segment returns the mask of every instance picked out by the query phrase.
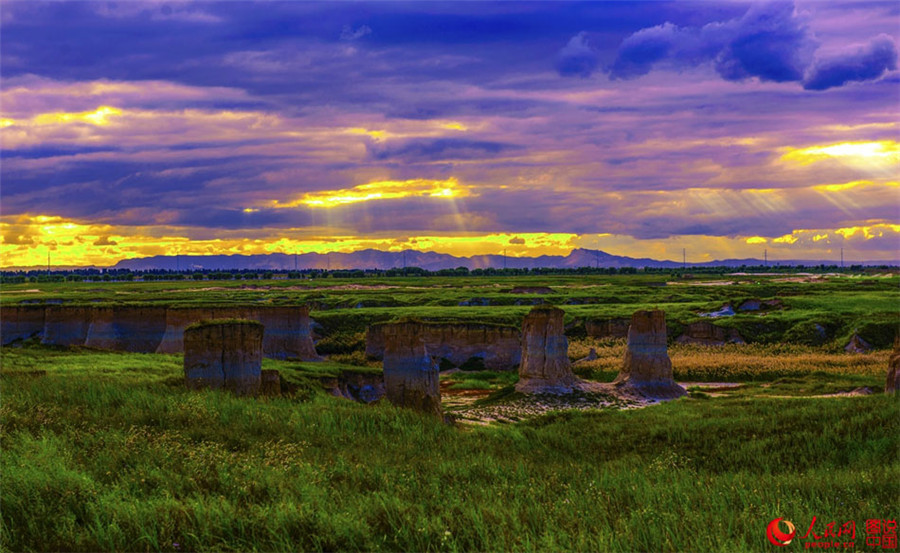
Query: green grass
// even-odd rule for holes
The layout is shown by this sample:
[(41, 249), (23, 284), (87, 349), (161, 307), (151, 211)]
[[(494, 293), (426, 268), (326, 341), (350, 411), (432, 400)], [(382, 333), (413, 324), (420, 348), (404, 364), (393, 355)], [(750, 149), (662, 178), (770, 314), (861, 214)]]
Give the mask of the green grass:
[[(131, 354), (30, 347), (0, 349), (3, 373), (46, 369), (47, 377), (0, 379), (0, 468), (2, 472), (0, 546), (9, 551), (210, 550), (232, 551), (345, 550), (386, 551), (768, 551), (764, 525), (782, 516), (805, 528), (811, 519), (845, 521), (895, 517), (900, 490), (900, 400), (882, 395), (842, 399), (768, 398), (761, 394), (681, 400), (640, 410), (556, 413), (523, 423), (493, 427), (453, 427), (382, 403), (367, 406), (319, 394), (259, 400), (239, 398), (220, 392), (189, 392), (180, 385), (181, 356)], [(345, 369), (342, 365), (266, 361), (266, 367), (312, 377)], [(497, 382), (496, 373), (456, 373), (472, 382)], [(770, 387), (806, 385), (773, 379)], [(814, 382), (829, 378), (811, 371), (805, 376)], [(798, 539), (784, 551), (803, 549)]]

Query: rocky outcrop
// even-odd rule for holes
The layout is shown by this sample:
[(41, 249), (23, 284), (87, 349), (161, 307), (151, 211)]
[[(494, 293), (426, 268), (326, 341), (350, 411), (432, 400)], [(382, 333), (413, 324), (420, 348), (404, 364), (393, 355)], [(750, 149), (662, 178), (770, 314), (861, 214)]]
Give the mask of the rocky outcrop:
[(776, 299), (762, 300), (754, 298), (746, 300), (739, 305), (738, 310), (743, 312), (750, 311), (756, 311), (781, 307), (782, 303), (781, 300)]
[[(166, 325), (165, 330), (156, 351), (158, 353), (175, 354), (184, 352), (184, 346), (183, 337), (185, 329), (192, 324), (204, 320), (211, 320), (224, 317), (218, 317), (214, 314), (214, 310), (209, 308), (169, 308), (166, 313)], [(243, 318), (239, 316), (228, 317), (231, 318)]]
[(711, 312), (698, 314), (701, 317), (714, 318), (735, 316), (735, 312), (733, 308), (730, 304), (724, 304), (719, 310)]
[(667, 352), (665, 313), (661, 310), (641, 311), (633, 313), (628, 336), (627, 348), (622, 368), (614, 383), (618, 389), (637, 393), (643, 396), (658, 399), (668, 399), (682, 396), (687, 392), (674, 381), (671, 361)]
[(328, 377), (320, 379), (323, 385), (332, 395), (360, 402), (371, 403), (380, 399), (386, 394), (384, 373), (369, 373), (345, 370), (337, 377)]
[(260, 375), (260, 383), (259, 394), (265, 396), (277, 396), (281, 394), (281, 381), (279, 372), (276, 370), (261, 370)]
[(214, 320), (191, 325), (184, 332), (184, 360), (185, 382), (189, 389), (214, 388), (225, 388), (239, 395), (256, 395), (260, 392), (263, 331), (263, 326), (256, 321), (244, 320), (232, 320), (222, 321)]
[(386, 398), (393, 404), (414, 409), (424, 413), (441, 416), (441, 401), (438, 369), (425, 347), (423, 324), (416, 322), (405, 322), (384, 325), (385, 350), (383, 363)]
[(898, 336), (894, 342), (892, 353), (890, 357), (885, 389), (885, 394), (896, 394), (900, 389), (900, 336)]
[(263, 340), (263, 353), (265, 357), (279, 359), (297, 359), (307, 361), (318, 361), (322, 359), (316, 353), (310, 328), (309, 308), (305, 306), (279, 306), (254, 309), (250, 318), (263, 324), (266, 330)]
[(45, 325), (43, 330), (42, 343), (45, 344), (66, 346), (85, 345), (91, 324), (94, 310), (88, 307), (47, 307), (45, 311)]
[(745, 342), (736, 329), (731, 329), (720, 327), (706, 321), (698, 321), (687, 325), (683, 334), (676, 339), (677, 343), (690, 344), (695, 344), (711, 346), (717, 346), (732, 343), (743, 344)]
[(19, 340), (23, 340), (38, 336), (43, 332), (45, 324), (45, 308), (41, 306), (13, 306), (9, 307), (3, 306), (0, 310), (0, 339), (3, 345)]
[[(495, 370), (512, 370), (519, 364), (521, 356), (521, 335), (517, 328), (509, 326), (469, 323), (427, 323), (422, 323), (425, 346), (430, 355), (436, 359), (444, 358), (453, 365), (458, 367), (474, 357), (481, 358), (486, 369)], [(384, 324), (376, 324), (368, 326), (366, 334), (366, 354), (368, 358), (383, 359), (385, 349)]]
[(134, 352), (180, 353), (184, 350), (183, 334), (186, 327), (199, 321), (218, 319), (246, 319), (261, 322), (266, 328), (263, 343), (263, 355), (270, 358), (315, 361), (322, 359), (316, 354), (311, 334), (308, 308), (303, 306), (230, 307), (210, 308), (182, 308), (118, 306), (102, 307), (50, 306), (28, 306), (4, 307), (0, 313), (0, 338), (4, 344), (41, 335), (44, 345), (83, 345), (96, 348)]
[(522, 332), (522, 354), (516, 391), (530, 394), (541, 393), (564, 394), (570, 393), (579, 387), (579, 382), (573, 374), (568, 356), (568, 342), (564, 332), (564, 311), (555, 307), (540, 306), (532, 309), (524, 318)]
[(627, 337), (630, 320), (623, 318), (610, 318), (612, 319), (591, 320), (585, 321), (585, 328), (587, 336), (604, 339), (603, 338), (623, 339)]
[(590, 348), (588, 355), (575, 361), (572, 365), (577, 365), (585, 363), (589, 363), (598, 359), (599, 357), (595, 348)]
[(854, 333), (844, 349), (848, 353), (866, 353), (872, 350), (872, 346), (868, 342), (861, 338), (858, 334)]
[(154, 353), (160, 344), (166, 325), (166, 307), (101, 307), (93, 310), (90, 324), (84, 346), (119, 351), (146, 353)]

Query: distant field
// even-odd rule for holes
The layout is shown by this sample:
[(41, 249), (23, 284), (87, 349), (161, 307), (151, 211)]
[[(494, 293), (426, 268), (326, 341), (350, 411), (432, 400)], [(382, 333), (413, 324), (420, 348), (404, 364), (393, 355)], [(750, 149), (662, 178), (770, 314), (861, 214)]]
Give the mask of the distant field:
[[(518, 325), (534, 302), (552, 303), (564, 308), (570, 336), (583, 336), (585, 320), (630, 316), (637, 308), (664, 308), (672, 338), (680, 334), (684, 324), (701, 320), (700, 313), (715, 311), (727, 303), (736, 308), (748, 299), (778, 299), (780, 308), (757, 312), (742, 312), (712, 321), (717, 325), (736, 329), (747, 342), (806, 344), (837, 350), (845, 346), (854, 332), (878, 349), (889, 347), (900, 325), (900, 275), (721, 276), (683, 279), (664, 274), (657, 275), (381, 278), (249, 281), (212, 281), (25, 283), (3, 286), (0, 307), (15, 305), (154, 305), (177, 306), (220, 305), (285, 305), (305, 303), (311, 305), (313, 318), (321, 325), (323, 353), (348, 355), (360, 349), (360, 337), (368, 324), (404, 317), (417, 317), (431, 320), (489, 322)], [(517, 288), (549, 287), (552, 292), (544, 294), (513, 292)]]

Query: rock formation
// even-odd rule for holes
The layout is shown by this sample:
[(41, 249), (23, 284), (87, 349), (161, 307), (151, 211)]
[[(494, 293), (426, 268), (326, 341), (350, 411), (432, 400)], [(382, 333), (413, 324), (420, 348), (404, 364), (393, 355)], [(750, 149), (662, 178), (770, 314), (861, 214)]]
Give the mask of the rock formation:
[[(436, 359), (445, 359), (457, 367), (474, 357), (480, 357), (486, 369), (495, 370), (512, 370), (519, 364), (521, 353), (521, 341), (519, 329), (509, 326), (469, 323), (427, 323), (422, 323), (424, 335), (425, 346), (429, 354)], [(385, 346), (384, 330), (385, 324), (376, 324), (368, 326), (366, 334), (366, 354), (368, 358), (383, 359)]]
[(45, 313), (45, 325), (43, 330), (42, 343), (45, 344), (66, 346), (85, 345), (92, 320), (93, 309), (88, 307), (47, 307)]
[(633, 313), (628, 336), (627, 348), (622, 369), (614, 382), (615, 386), (621, 390), (636, 392), (644, 396), (661, 399), (674, 398), (684, 395), (686, 391), (674, 381), (671, 361), (668, 356), (667, 350), (665, 314), (662, 310), (641, 311)]
[(192, 324), (204, 320), (211, 320), (225, 318), (244, 318), (233, 312), (231, 317), (216, 316), (212, 308), (169, 308), (166, 313), (166, 327), (156, 351), (158, 353), (175, 354), (184, 352), (184, 345), (183, 338), (185, 329)]
[(266, 330), (263, 340), (263, 353), (265, 357), (279, 359), (297, 359), (307, 361), (318, 361), (322, 359), (316, 353), (310, 328), (309, 308), (305, 305), (299, 306), (278, 306), (255, 309), (255, 316), (251, 318), (262, 323)]
[(741, 344), (745, 343), (743, 339), (736, 329), (730, 329), (717, 326), (707, 321), (698, 321), (687, 325), (683, 334), (676, 339), (680, 343), (713, 346), (723, 345), (726, 343), (734, 343)]
[(261, 371), (263, 327), (259, 322), (247, 320), (214, 320), (197, 323), (188, 327), (184, 333), (184, 367), (186, 384), (190, 389), (209, 388), (225, 388), (239, 395), (255, 395), (259, 393), (261, 380)]
[(885, 389), (885, 394), (894, 394), (900, 391), (900, 336), (895, 338), (892, 353), (889, 359), (889, 366)]
[(854, 333), (844, 349), (848, 353), (868, 353), (872, 348), (871, 344), (861, 338), (858, 334)]
[(622, 339), (627, 337), (628, 329), (630, 321), (624, 318), (611, 318), (613, 319), (591, 320), (585, 321), (585, 329), (588, 336), (599, 338), (609, 338)]
[(523, 393), (541, 393), (564, 394), (570, 393), (579, 387), (579, 382), (572, 372), (567, 353), (568, 343), (564, 331), (564, 311), (558, 308), (549, 306), (539, 306), (532, 309), (526, 316), (523, 322), (522, 354), (516, 391)]
[(384, 365), (384, 378), (387, 398), (392, 404), (412, 408), (425, 413), (441, 416), (441, 401), (438, 369), (427, 352), (424, 340), (424, 326), (418, 322), (403, 322), (384, 325), (383, 331), (385, 340)]
[(166, 324), (166, 307), (102, 307), (93, 309), (90, 325), (85, 342), (85, 346), (112, 350), (145, 353), (152, 353), (156, 351), (162, 338)]
[(597, 360), (599, 357), (595, 348), (590, 348), (588, 355), (575, 361), (572, 365), (576, 365), (584, 363), (588, 363)]
[(245, 319), (259, 321), (266, 327), (263, 343), (263, 355), (270, 358), (315, 361), (322, 359), (316, 354), (311, 334), (309, 312), (306, 306), (223, 307), (213, 308), (181, 308), (122, 306), (103, 307), (39, 305), (7, 307), (2, 308), (0, 335), (3, 345), (19, 340), (40, 336), (42, 343), (52, 345), (77, 345), (121, 351), (137, 352), (180, 353), (184, 351), (183, 334), (186, 327), (202, 320), (225, 319)]
[(3, 345), (19, 340), (25, 340), (39, 335), (43, 332), (45, 324), (45, 306), (17, 306), (9, 307), (3, 306), (0, 310), (0, 337)]
[(277, 370), (261, 370), (260, 375), (260, 385), (259, 394), (265, 396), (277, 396), (281, 394), (281, 386), (280, 375)]
[(713, 318), (734, 316), (735, 312), (731, 304), (725, 304), (717, 311), (710, 312), (706, 313), (700, 313), (699, 316), (702, 317)]
[(344, 370), (336, 377), (324, 377), (320, 379), (324, 388), (335, 396), (366, 403), (371, 403), (380, 399), (386, 395), (384, 373), (375, 373)]

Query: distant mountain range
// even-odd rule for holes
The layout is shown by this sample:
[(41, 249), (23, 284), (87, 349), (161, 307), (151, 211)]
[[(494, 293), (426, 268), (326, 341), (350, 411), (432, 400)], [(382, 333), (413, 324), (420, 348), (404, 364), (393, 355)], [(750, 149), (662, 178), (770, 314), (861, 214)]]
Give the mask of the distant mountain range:
[[(467, 257), (459, 257), (447, 254), (409, 250), (398, 252), (390, 252), (368, 249), (350, 253), (307, 253), (294, 255), (278, 253), (258, 255), (161, 256), (122, 260), (111, 268), (117, 269), (142, 270), (237, 270), (241, 269), (283, 271), (313, 269), (376, 269), (381, 270), (405, 267), (417, 267), (431, 271), (464, 267), (469, 269), (484, 268), (568, 268), (589, 267), (678, 268), (683, 266), (680, 262), (618, 256), (598, 250), (576, 249), (566, 256), (510, 257), (499, 255), (482, 255)], [(742, 265), (761, 266), (765, 263), (759, 258), (715, 260), (703, 263), (687, 263), (693, 267), (716, 266), (738, 267)], [(768, 262), (770, 266), (836, 264), (836, 260), (781, 260)], [(896, 262), (856, 262), (853, 264), (878, 265), (889, 264), (896, 265)]]

